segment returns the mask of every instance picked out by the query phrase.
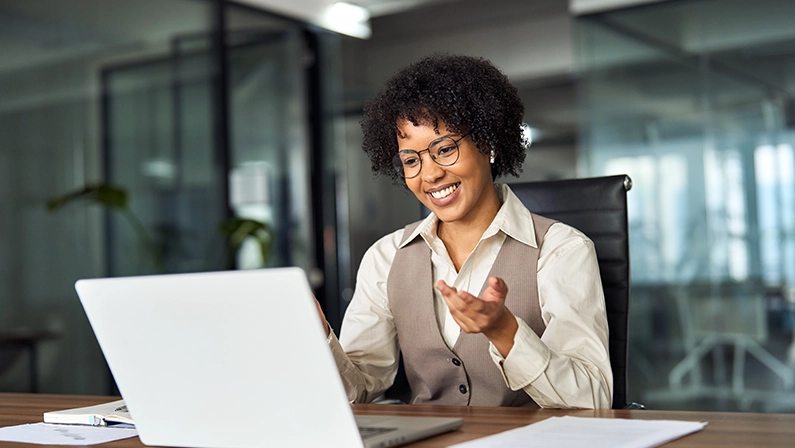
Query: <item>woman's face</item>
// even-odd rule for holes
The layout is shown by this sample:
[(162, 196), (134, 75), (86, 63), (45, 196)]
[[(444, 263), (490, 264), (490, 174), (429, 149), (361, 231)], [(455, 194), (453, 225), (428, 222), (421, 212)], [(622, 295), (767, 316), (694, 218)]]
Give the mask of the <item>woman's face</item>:
[[(433, 161), (427, 151), (420, 154), (422, 160), (421, 171), (417, 176), (406, 180), (407, 186), (423, 204), (433, 212), (442, 222), (449, 223), (457, 222), (466, 223), (482, 221), (490, 223), (499, 208), (500, 202), (493, 185), (489, 156), (478, 151), (474, 143), (468, 136), (458, 141), (459, 153), (458, 159), (452, 166), (441, 166)], [(450, 134), (456, 141), (462, 136), (457, 134), (453, 135), (447, 129), (445, 123), (439, 120), (437, 133), (432, 125), (424, 124), (414, 125), (406, 119), (398, 123), (398, 128), (402, 135), (397, 138), (399, 151), (411, 149), (419, 152), (426, 149), (435, 140)]]

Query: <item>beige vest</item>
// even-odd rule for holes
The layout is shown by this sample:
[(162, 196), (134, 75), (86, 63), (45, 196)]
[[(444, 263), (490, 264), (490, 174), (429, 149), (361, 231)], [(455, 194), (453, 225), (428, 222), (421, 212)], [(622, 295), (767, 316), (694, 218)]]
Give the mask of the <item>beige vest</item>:
[[(434, 306), (431, 251), (421, 237), (417, 236), (414, 240), (397, 251), (388, 275), (387, 290), (389, 305), (393, 315), (406, 372), (412, 395), (411, 404), (420, 404), (490, 406), (538, 406), (523, 390), (515, 392), (506, 386), (500, 370), (494, 363), (489, 354), (489, 342), (484, 335), (461, 332), (452, 350), (446, 345), (437, 322)], [(522, 319), (540, 336), (546, 328), (541, 316), (536, 278), (539, 249), (528, 246), (507, 236), (488, 275), (502, 277), (510, 290), (505, 304), (512, 313)], [(541, 247), (545, 233), (555, 221), (533, 214), (537, 245)], [(404, 241), (420, 223), (409, 224), (404, 230)]]

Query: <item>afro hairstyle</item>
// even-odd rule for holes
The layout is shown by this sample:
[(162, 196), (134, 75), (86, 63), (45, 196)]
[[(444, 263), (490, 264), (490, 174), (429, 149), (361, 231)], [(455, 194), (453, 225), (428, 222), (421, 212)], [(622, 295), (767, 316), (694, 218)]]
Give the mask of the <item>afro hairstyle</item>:
[(365, 104), (361, 124), (363, 135), (363, 149), (370, 159), (373, 173), (389, 175), (395, 184), (405, 184), (405, 179), (393, 168), (393, 157), (398, 151), (398, 122), (406, 120), (416, 125), (431, 125), (437, 128), (440, 119), (452, 133), (467, 134), (474, 142), (481, 153), (489, 154), (492, 149), (496, 155), (492, 168), (492, 178), (509, 174), (516, 176), (521, 172), (526, 153), (527, 142), (522, 129), (524, 107), (516, 89), (504, 74), (488, 60), (476, 57), (438, 53), (426, 57), (401, 69), (386, 81), (383, 89)]

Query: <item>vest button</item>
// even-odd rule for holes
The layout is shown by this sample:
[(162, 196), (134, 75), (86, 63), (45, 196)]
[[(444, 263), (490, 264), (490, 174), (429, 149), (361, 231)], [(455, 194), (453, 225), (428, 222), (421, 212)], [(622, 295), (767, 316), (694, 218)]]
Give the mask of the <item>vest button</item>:
[(460, 366), (461, 364), (460, 360), (456, 358), (452, 358), (451, 362), (456, 366)]
[(467, 387), (463, 384), (459, 386), (459, 389), (460, 393), (465, 394), (467, 393)]

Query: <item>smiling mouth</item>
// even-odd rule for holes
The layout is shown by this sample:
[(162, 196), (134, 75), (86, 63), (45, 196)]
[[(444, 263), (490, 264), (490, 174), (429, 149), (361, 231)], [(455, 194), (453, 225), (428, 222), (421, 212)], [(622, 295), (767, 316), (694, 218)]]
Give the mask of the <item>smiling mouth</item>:
[(442, 199), (448, 196), (454, 192), (460, 185), (460, 182), (438, 191), (428, 193), (434, 198), (437, 199)]

